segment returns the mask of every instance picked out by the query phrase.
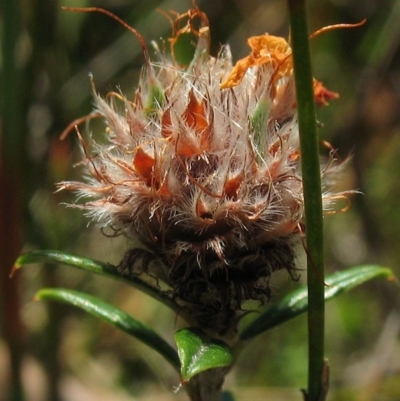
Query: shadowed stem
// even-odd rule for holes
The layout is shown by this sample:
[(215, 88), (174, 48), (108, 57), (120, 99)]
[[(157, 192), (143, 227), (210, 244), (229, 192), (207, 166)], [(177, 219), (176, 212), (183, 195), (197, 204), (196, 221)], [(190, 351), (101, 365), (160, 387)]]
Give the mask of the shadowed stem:
[(0, 334), (4, 339), (10, 355), (10, 376), (6, 388), (0, 390), (0, 399), (5, 396), (9, 401), (20, 401), (24, 399), (20, 372), (23, 358), (23, 328), (21, 320), (19, 304), (19, 280), (10, 281), (8, 276), (14, 260), (21, 251), (22, 241), (22, 210), (23, 188), (22, 170), (23, 128), (22, 120), (24, 120), (21, 103), (21, 72), (17, 64), (17, 52), (19, 41), (21, 17), (20, 1), (6, 1), (1, 3), (1, 10), (3, 14), (1, 30), (2, 38), (2, 58), (1, 85), (3, 92), (3, 96), (0, 113), (2, 117), (0, 131), (0, 186), (1, 190), (0, 201), (0, 327)]
[(186, 387), (186, 389), (191, 401), (220, 401), (222, 396), (222, 387), (226, 373), (227, 373), (226, 369), (211, 369), (203, 372), (197, 375), (190, 380)]
[(306, 225), (307, 264), (308, 282), (308, 296), (309, 302), (308, 323), (309, 361), (307, 401), (320, 401), (324, 399), (322, 381), (322, 377), (324, 370), (324, 272), (323, 239), (322, 204), (320, 168), (313, 87), (306, 8), (306, 0), (288, 0), (291, 34), (291, 42), (293, 54), (294, 72), (296, 84), (297, 101), (300, 138)]

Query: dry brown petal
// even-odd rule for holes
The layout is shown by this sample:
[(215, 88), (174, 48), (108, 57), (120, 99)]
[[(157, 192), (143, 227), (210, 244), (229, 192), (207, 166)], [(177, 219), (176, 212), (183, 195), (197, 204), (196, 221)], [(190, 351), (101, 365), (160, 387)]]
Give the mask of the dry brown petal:
[(276, 69), (275, 80), (292, 73), (292, 66), (291, 49), (288, 43), (285, 39), (271, 35), (265, 34), (266, 35), (251, 37), (248, 39), (248, 43), (252, 50), (250, 55), (238, 61), (225, 81), (221, 84), (220, 88), (230, 88), (239, 85), (248, 69), (257, 66), (271, 63), (273, 68)]
[(139, 147), (134, 158), (133, 163), (135, 168), (141, 177), (142, 177), (147, 180), (146, 181), (149, 186), (149, 183), (150, 185), (152, 172), (155, 164), (155, 159), (147, 154), (147, 153), (143, 151), (143, 149)]
[(241, 174), (227, 180), (224, 187), (224, 193), (226, 197), (231, 199), (236, 200), (238, 195), (238, 192), (243, 181), (243, 178)]

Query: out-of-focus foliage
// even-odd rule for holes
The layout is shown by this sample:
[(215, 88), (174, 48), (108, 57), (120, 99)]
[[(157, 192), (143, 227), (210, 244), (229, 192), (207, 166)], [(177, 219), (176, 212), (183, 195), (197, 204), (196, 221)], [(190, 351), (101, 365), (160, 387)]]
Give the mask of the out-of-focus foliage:
[[(68, 193), (54, 193), (54, 183), (80, 174), (79, 167), (71, 168), (79, 158), (76, 135), (72, 131), (65, 141), (59, 141), (59, 135), (70, 122), (91, 111), (91, 88), (88, 74), (92, 72), (97, 90), (102, 94), (118, 88), (132, 97), (144, 58), (136, 37), (105, 15), (62, 12), (61, 6), (99, 6), (112, 11), (138, 30), (148, 44), (153, 40), (166, 47), (170, 28), (169, 20), (157, 8), (182, 12), (193, 6), (190, 0), (117, 0), (67, 0), (61, 3), (53, 0), (19, 1), (22, 10), (19, 23), (17, 57), (21, 89), (21, 142), (18, 146), (23, 167), (19, 186), (24, 207), (23, 229), (25, 249), (61, 249), (116, 264), (133, 239), (104, 237), (94, 226), (89, 226), (79, 211), (65, 208), (58, 204), (70, 201)], [(318, 112), (321, 139), (330, 142), (340, 158), (351, 157), (341, 185), (345, 189), (357, 188), (362, 194), (353, 196), (349, 212), (326, 217), (326, 241), (328, 274), (352, 265), (375, 263), (392, 267), (395, 274), (400, 276), (400, 249), (397, 244), (400, 234), (400, 24), (400, 1), (313, 0), (309, 2), (310, 30), (314, 31), (326, 25), (341, 23), (355, 23), (367, 17), (367, 23), (360, 28), (330, 31), (312, 40), (314, 75), (330, 89), (340, 93), (340, 98)], [(21, 313), (25, 328), (23, 360), (25, 388), (39, 399), (88, 400), (101, 389), (110, 399), (130, 400), (129, 394), (144, 398), (149, 394), (169, 392), (180, 379), (157, 354), (152, 354), (102, 323), (63, 305), (30, 302), (30, 298), (42, 285), (61, 286), (95, 294), (130, 313), (164, 335), (172, 344), (174, 332), (181, 324), (168, 309), (129, 287), (61, 266), (57, 269), (34, 268), (21, 272)], [(327, 356), (331, 362), (332, 380), (330, 400), (398, 400), (400, 396), (400, 300), (397, 288), (379, 279), (327, 304)], [(304, 318), (298, 318), (255, 339), (240, 359), (230, 378), (239, 386), (247, 386), (240, 393), (262, 386), (265, 393), (275, 387), (300, 388), (306, 384), (306, 328)], [(285, 0), (218, 0), (211, 2), (198, 0), (197, 4), (210, 18), (213, 51), (216, 55), (221, 43), (229, 43), (235, 60), (248, 54), (247, 37), (264, 33), (289, 36)], [(6, 348), (0, 321), (0, 389), (6, 388)], [(272, 284), (276, 289), (275, 298), (279, 298), (297, 285), (280, 274)], [(84, 125), (79, 128), (85, 137), (96, 134), (97, 121), (92, 121), (86, 131)], [(322, 144), (322, 152), (328, 154), (330, 148)], [(6, 132), (0, 132), (3, 144)], [(0, 400), (8, 400), (4, 391)], [(43, 383), (35, 387), (32, 382)]]

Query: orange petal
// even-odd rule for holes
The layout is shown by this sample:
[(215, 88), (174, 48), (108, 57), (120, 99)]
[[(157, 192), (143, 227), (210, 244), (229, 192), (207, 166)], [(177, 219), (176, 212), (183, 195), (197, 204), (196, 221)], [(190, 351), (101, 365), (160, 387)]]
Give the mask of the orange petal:
[(205, 101), (199, 101), (194, 94), (192, 90), (189, 93), (189, 103), (185, 111), (182, 116), (188, 127), (194, 130), (194, 137), (190, 137), (190, 135), (183, 132), (179, 137), (177, 145), (177, 150), (178, 154), (188, 157), (198, 155), (209, 150), (210, 146), (210, 142), (209, 140), (211, 132), (211, 126), (208, 122), (206, 114), (206, 108)]
[(192, 90), (189, 93), (189, 103), (183, 115), (184, 119), (190, 128), (195, 128), (196, 131), (200, 132), (207, 128), (208, 124), (205, 107), (203, 102), (199, 102), (194, 94)]
[(291, 48), (287, 41), (283, 38), (267, 34), (260, 36), (256, 36), (248, 38), (248, 43), (252, 50), (250, 55), (238, 61), (225, 81), (219, 86), (222, 88), (230, 88), (239, 85), (248, 69), (255, 66), (271, 63), (273, 68), (277, 69), (277, 73), (275, 75), (275, 80), (292, 72)]
[(142, 148), (138, 148), (135, 156), (133, 162), (134, 166), (136, 170), (139, 174), (142, 177), (146, 179), (148, 185), (149, 185), (151, 180), (151, 176), (155, 163), (155, 159), (142, 150)]
[(220, 86), (221, 89), (231, 88), (240, 84), (247, 70), (248, 69), (254, 65), (251, 55), (238, 61), (235, 65), (227, 78)]

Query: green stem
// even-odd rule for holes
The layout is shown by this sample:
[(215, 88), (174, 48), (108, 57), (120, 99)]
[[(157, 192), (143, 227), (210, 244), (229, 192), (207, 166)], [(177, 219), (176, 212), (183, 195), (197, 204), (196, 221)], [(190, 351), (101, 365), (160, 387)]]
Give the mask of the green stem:
[(23, 238), (23, 216), (24, 179), (22, 166), (24, 143), (23, 133), (25, 132), (23, 123), (25, 114), (22, 107), (22, 74), (17, 62), (17, 51), (21, 32), (22, 6), (18, 0), (1, 2), (0, 9), (2, 15), (1, 28), (1, 64), (0, 85), (2, 89), (0, 132), (0, 186), (1, 190), (0, 201), (0, 327), (0, 334), (4, 339), (10, 355), (10, 373), (6, 388), (2, 388), (0, 398), (4, 395), (10, 401), (20, 401), (24, 399), (23, 388), (21, 377), (21, 369), (24, 352), (24, 330), (20, 313), (20, 295), (19, 280), (10, 281), (8, 275), (14, 261), (21, 250)]
[(323, 224), (320, 168), (313, 85), (309, 44), (309, 36), (307, 23), (306, 0), (288, 0), (293, 56), (294, 71), (296, 86), (298, 109), (298, 115), (302, 161), (304, 199), (305, 205), (307, 257), (308, 289), (309, 310), (308, 315), (309, 365), (308, 393), (307, 400), (312, 401), (320, 400), (323, 392), (321, 385), (324, 366), (324, 268), (323, 245)]

